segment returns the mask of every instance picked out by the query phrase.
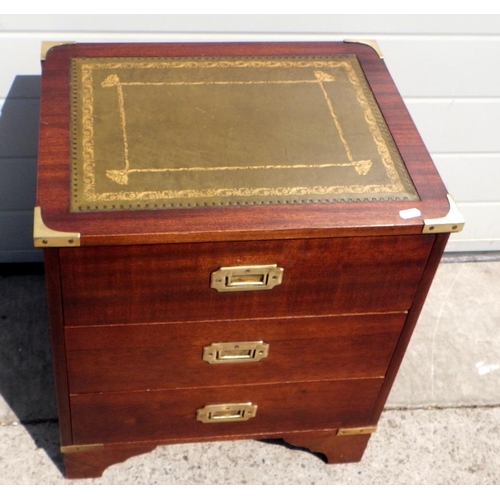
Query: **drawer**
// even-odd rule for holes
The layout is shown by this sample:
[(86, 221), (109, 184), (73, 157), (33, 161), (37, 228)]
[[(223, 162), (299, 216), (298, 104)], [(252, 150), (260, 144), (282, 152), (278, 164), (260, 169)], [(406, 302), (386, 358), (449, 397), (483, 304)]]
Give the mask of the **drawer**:
[[(231, 437), (272, 434), (305, 430), (338, 428), (347, 422), (349, 426), (364, 425), (371, 421), (372, 410), (383, 379), (359, 379), (345, 381), (254, 385), (230, 387), (123, 393), (89, 394), (73, 395), (70, 400), (74, 444), (106, 443), (186, 438), (190, 439)], [(219, 421), (215, 423), (204, 423), (196, 420), (196, 411), (208, 405), (248, 402), (258, 405), (256, 416), (246, 421)]]
[[(215, 320), (398, 311), (409, 309), (434, 240), (431, 235), (407, 235), (409, 236), (255, 241), (248, 242), (204, 243), (141, 246), (60, 248), (61, 283), (64, 303), (64, 322), (68, 326), (207, 320)], [(271, 290), (220, 292), (210, 287), (210, 275), (221, 267), (256, 265), (276, 264), (284, 270), (282, 283)]]
[[(388, 314), (282, 319), (111, 326), (107, 327), (80, 327), (66, 328), (66, 340), (70, 393), (102, 392), (199, 387), (270, 382), (379, 377), (384, 376), (406, 317), (401, 314)], [(238, 343), (263, 340), (269, 347), (267, 358), (252, 362), (209, 363), (202, 359), (204, 348), (214, 343)], [(234, 344), (229, 349), (235, 351)]]

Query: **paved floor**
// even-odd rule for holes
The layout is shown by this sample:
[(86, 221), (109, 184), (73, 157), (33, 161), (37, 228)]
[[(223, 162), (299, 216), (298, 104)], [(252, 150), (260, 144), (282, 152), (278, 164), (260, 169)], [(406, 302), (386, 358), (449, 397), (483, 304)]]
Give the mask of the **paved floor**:
[[(362, 462), (355, 464), (327, 466), (315, 455), (273, 443), (251, 441), (165, 446), (159, 447), (153, 452), (110, 467), (100, 479), (72, 481), (85, 484), (500, 484), (500, 262), (442, 263), (380, 423), (378, 432), (372, 437)], [(63, 484), (61, 456), (58, 452), (58, 433), (46, 314), (43, 277), (39, 275), (13, 276), (0, 276), (0, 461), (0, 484)]]

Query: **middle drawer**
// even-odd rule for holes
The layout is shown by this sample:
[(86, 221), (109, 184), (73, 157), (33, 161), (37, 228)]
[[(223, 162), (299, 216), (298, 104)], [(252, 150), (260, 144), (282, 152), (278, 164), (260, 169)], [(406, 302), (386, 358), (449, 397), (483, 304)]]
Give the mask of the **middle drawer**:
[[(71, 393), (111, 392), (204, 387), (289, 381), (303, 381), (383, 377), (390, 360), (406, 317), (404, 313), (381, 314), (204, 322), (65, 328), (68, 361), (69, 387)], [(269, 345), (268, 356), (256, 362), (211, 364), (203, 360), (203, 350), (212, 344), (225, 342), (236, 344), (261, 340)]]

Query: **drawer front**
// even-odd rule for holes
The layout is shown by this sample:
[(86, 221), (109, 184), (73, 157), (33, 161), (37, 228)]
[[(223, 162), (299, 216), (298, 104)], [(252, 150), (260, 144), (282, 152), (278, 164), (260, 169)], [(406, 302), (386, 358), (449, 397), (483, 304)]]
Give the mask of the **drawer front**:
[[(351, 426), (358, 424), (364, 425), (371, 420), (372, 409), (383, 379), (361, 379), (346, 381), (255, 385), (235, 387), (125, 393), (75, 395), (71, 397), (71, 409), (74, 444), (106, 443), (186, 438), (196, 439), (247, 436), (254, 434), (273, 434), (304, 430), (338, 428), (347, 423)], [(258, 406), (256, 417), (243, 421), (220, 421), (216, 423), (204, 423), (196, 420), (196, 411), (208, 405), (249, 402)]]
[[(408, 236), (265, 241), (104, 247), (61, 248), (60, 255), (65, 324), (70, 326), (162, 322), (194, 320), (215, 320), (398, 311), (406, 311), (410, 306), (434, 239), (433, 235), (412, 235)], [(220, 292), (210, 287), (210, 275), (221, 267), (276, 264), (284, 270), (282, 283), (270, 290), (245, 291), (229, 293)]]
[[(271, 382), (379, 377), (384, 376), (406, 317), (406, 314), (387, 314), (265, 320), (182, 323), (101, 327), (80, 327), (66, 328), (66, 340), (70, 393), (76, 393), (165, 389), (259, 383), (263, 381)], [(251, 362), (241, 362), (236, 356), (236, 361), (212, 364), (202, 360), (204, 347), (221, 342), (236, 344), (261, 340), (270, 346), (266, 358)]]

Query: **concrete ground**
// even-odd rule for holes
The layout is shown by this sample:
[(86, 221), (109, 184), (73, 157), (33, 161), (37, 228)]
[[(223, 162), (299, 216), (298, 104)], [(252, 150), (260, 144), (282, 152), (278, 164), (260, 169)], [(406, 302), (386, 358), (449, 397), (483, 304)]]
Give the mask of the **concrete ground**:
[(58, 450), (58, 432), (43, 278), (36, 268), (2, 266), (0, 272), (0, 484), (403, 484), (500, 484), (500, 260), (479, 262), (442, 262), (376, 434), (372, 437), (362, 462), (354, 464), (327, 465), (315, 455), (273, 442), (245, 441), (163, 446), (148, 454), (136, 457), (108, 468), (101, 479), (69, 481), (62, 477), (62, 460)]

